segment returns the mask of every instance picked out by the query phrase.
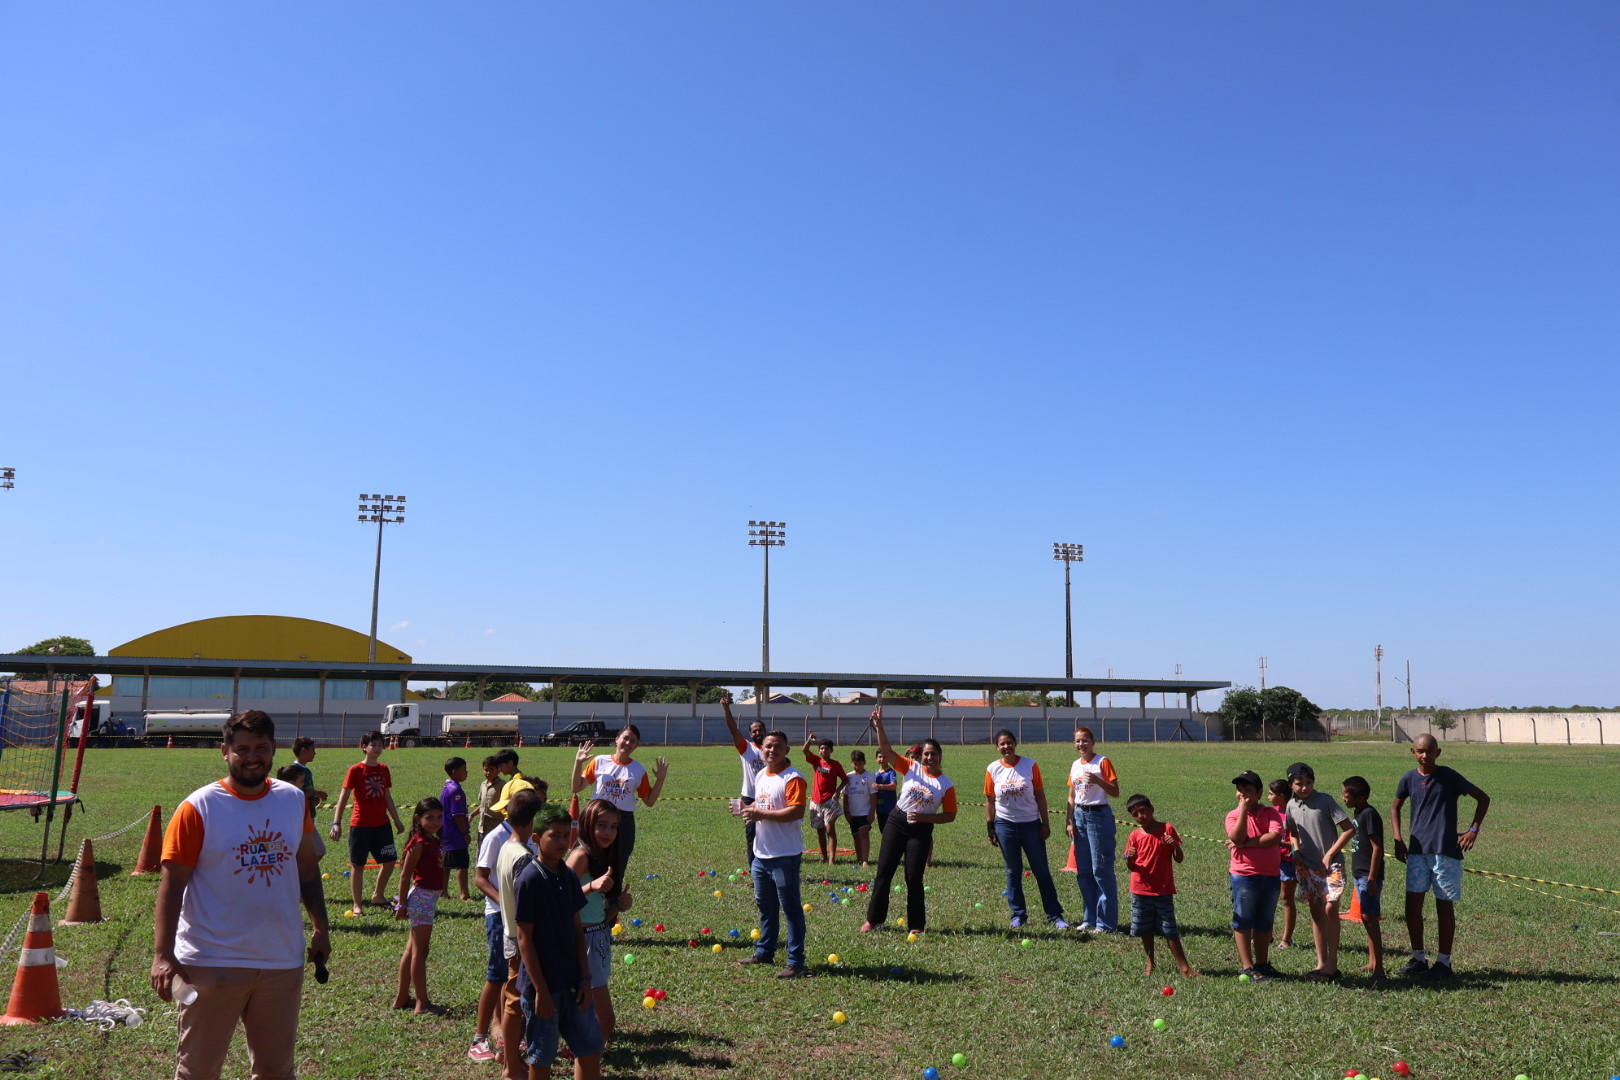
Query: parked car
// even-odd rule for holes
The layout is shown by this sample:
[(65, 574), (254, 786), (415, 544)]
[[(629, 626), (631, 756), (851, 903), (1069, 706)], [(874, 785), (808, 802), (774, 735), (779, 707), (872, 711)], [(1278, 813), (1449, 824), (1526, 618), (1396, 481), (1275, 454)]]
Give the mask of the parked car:
[(538, 745), (545, 746), (579, 745), (587, 742), (606, 743), (611, 737), (607, 724), (602, 721), (579, 721), (561, 729), (546, 733), (537, 739)]

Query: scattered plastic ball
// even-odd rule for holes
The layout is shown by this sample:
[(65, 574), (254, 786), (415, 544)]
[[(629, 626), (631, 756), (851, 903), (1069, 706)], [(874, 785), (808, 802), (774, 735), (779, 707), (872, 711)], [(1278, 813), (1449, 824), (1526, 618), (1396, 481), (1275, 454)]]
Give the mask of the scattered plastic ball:
[(651, 874), (646, 874), (643, 880), (651, 880), (655, 876)]
[(617, 937), (622, 933), (623, 929), (622, 924), (615, 924), (612, 928), (612, 936)]
[(908, 943), (915, 943), (919, 939), (919, 935), (915, 931), (908, 934), (907, 939)]
[(896, 918), (895, 923), (898, 926), (904, 927), (906, 924), (906, 920), (904, 916)]
[(829, 893), (829, 898), (833, 900), (839, 900), (839, 893), (835, 890), (830, 892)]
[(733, 883), (737, 882), (738, 878), (736, 874), (731, 874), (728, 878), (729, 882)]
[(923, 1074), (924, 1080), (939, 1080), (940, 1075), (937, 1069), (932, 1067), (924, 1068)]
[(1031, 939), (1025, 938), (1020, 943), (1022, 947), (1027, 948), (1031, 948), (1033, 943)]
[(631, 923), (632, 927), (639, 928), (642, 924), (641, 919), (637, 918), (632, 918)]
[(812, 910), (812, 904), (806, 903), (802, 905), (804, 911), (808, 912)]
[(893, 888), (893, 892), (897, 893), (902, 892), (903, 886), (897, 884)]
[(1024, 877), (1032, 877), (1032, 871), (1028, 870), (1024, 871)]
[(933, 886), (929, 885), (925, 885), (922, 890), (926, 893), (931, 892)]
[(1169, 985), (1167, 985), (1162, 988), (1161, 992), (1163, 996), (1168, 997), (1173, 996), (1175, 992), (1174, 987)]
[(957, 1067), (964, 1067), (967, 1063), (967, 1058), (965, 1054), (958, 1052), (952, 1055), (952, 1064)]
[[(1238, 975), (1237, 980), (1241, 983), (1248, 983), (1251, 981), (1250, 976), (1246, 973), (1242, 973)], [(1347, 1076), (1352, 1076), (1357, 1075), (1354, 1073), (1348, 1073)]]
[(660, 933), (665, 932), (665, 928), (664, 924), (660, 923), (655, 925), (654, 928), (655, 932)]
[(1156, 1018), (1152, 1024), (1153, 1028), (1157, 1031), (1161, 1031), (1165, 1030), (1167, 1026), (1166, 1021), (1162, 1018)]
[(721, 954), (723, 951), (723, 945), (716, 943), (712, 947), (712, 952), (716, 954)]
[(864, 893), (868, 891), (868, 887), (867, 883), (861, 883), (856, 886), (856, 891), (860, 893)]
[(328, 871), (328, 873), (323, 873), (322, 878), (325, 879), (329, 879), (331, 875)]
[(891, 966), (889, 970), (890, 974), (894, 976), (899, 976), (903, 973), (901, 968), (897, 966)]
[(833, 1022), (840, 1025), (846, 1023), (848, 1019), (847, 1015), (842, 1011), (837, 1011), (832, 1014)]
[(982, 902), (976, 902), (974, 906), (976, 910), (982, 910)]
[(1392, 1067), (1393, 1071), (1398, 1075), (1403, 1077), (1410, 1074), (1410, 1068), (1406, 1062), (1402, 1061), (1396, 1061)]
[(1118, 1049), (1122, 1048), (1126, 1045), (1123, 1036), (1117, 1035), (1113, 1035), (1109, 1041), (1111, 1047)]
[(712, 930), (708, 927), (703, 927), (700, 932), (702, 936), (708, 936), (712, 934)]
[(658, 1001), (652, 996), (648, 995), (643, 997), (642, 1006), (646, 1009), (652, 1009), (656, 1007)]
[(722, 890), (714, 890), (713, 896), (716, 898), (722, 898), (723, 894)]
[(688, 943), (689, 947), (695, 948), (699, 946), (699, 941), (696, 939), (689, 939)]
[(840, 899), (840, 904), (843, 906), (850, 906), (851, 900), (847, 897)]
[(1518, 1074), (1515, 1078), (1515, 1080), (1529, 1080), (1529, 1077), (1525, 1074)]
[(1345, 1071), (1345, 1077), (1350, 1080), (1361, 1075), (1359, 1070), (1352, 1068)]
[(347, 877), (351, 876), (351, 872), (347, 870), (342, 871), (342, 876)]
[(838, 954), (834, 953), (827, 956), (827, 962), (831, 965), (837, 965), (840, 959)]
[(740, 930), (733, 928), (728, 933), (731, 938), (735, 939), (740, 937)]
[(635, 955), (628, 953), (626, 953), (623, 958), (623, 962), (627, 965), (635, 964)]
[(653, 992), (652, 996), (662, 1003), (667, 997), (667, 991), (662, 989), (658, 989)]
[(756, 928), (751, 930), (749, 935), (751, 940), (758, 941), (761, 939), (762, 933), (760, 929)]

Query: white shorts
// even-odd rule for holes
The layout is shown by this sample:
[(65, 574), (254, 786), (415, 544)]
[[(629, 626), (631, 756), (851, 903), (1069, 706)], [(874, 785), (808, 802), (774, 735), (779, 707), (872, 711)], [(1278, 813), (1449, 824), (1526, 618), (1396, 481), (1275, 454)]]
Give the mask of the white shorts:
[(827, 802), (811, 804), (812, 822), (816, 828), (825, 829), (831, 827), (842, 814), (841, 804), (836, 800), (828, 800)]

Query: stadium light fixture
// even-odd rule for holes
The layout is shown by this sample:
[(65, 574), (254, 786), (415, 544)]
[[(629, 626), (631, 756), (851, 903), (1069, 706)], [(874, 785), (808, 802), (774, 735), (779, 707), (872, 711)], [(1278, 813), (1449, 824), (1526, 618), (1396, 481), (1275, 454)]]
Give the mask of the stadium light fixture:
[[(375, 523), (377, 527), (377, 536), (368, 655), (368, 661), (375, 664), (376, 658), (383, 524), (403, 524), (405, 520), (406, 496), (387, 494), (362, 494), (358, 496), (358, 521), (363, 524)], [(367, 679), (367, 700), (373, 699), (375, 685), (373, 679)]]
[(9, 490), (14, 488), (15, 484), (15, 468), (11, 467), (0, 468), (0, 489), (4, 489)]
[[(1083, 545), (1073, 543), (1053, 542), (1053, 560), (1063, 562), (1065, 577), (1065, 677), (1073, 680), (1072, 610), (1070, 568), (1072, 563), (1083, 562)], [(1073, 707), (1075, 703), (1072, 687), (1066, 690), (1065, 702), (1068, 707)]]
[(762, 548), (764, 557), (764, 580), (762, 626), (762, 672), (770, 671), (769, 573), (769, 552), (771, 548), (785, 546), (785, 522), (749, 520), (749, 545)]

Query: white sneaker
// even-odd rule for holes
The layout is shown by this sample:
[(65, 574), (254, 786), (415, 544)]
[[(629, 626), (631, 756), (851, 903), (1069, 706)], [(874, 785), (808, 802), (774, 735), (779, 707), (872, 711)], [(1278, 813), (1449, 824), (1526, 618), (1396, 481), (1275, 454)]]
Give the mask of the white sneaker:
[(1087, 923), (1081, 923), (1078, 928), (1080, 933), (1095, 933), (1097, 928), (1094, 925)]

